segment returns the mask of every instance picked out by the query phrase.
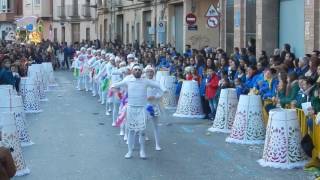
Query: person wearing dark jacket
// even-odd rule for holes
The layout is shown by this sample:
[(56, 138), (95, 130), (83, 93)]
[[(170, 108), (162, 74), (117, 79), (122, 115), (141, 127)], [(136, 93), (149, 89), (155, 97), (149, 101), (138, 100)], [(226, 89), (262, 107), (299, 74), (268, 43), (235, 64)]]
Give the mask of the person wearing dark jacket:
[(10, 69), (11, 63), (10, 64), (10, 59), (7, 57), (5, 57), (1, 64), (0, 69), (0, 85), (14, 85), (15, 83), (13, 75)]

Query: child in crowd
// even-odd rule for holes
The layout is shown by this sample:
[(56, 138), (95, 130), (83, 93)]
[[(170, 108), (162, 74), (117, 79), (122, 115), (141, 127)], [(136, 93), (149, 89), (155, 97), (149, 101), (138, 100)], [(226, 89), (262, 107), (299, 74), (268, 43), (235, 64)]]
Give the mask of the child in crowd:
[(12, 72), (14, 81), (14, 85), (18, 93), (20, 90), (20, 80), (21, 78), (18, 72), (18, 68), (17, 65), (13, 65), (15, 64), (11, 65), (11, 68), (10, 68)]
[(213, 121), (213, 117), (214, 118), (217, 106), (217, 99), (215, 98), (219, 84), (219, 79), (218, 77), (213, 70), (214, 69), (208, 68), (207, 71), (207, 78), (205, 94), (206, 99), (209, 101), (209, 104), (211, 112), (211, 117)]

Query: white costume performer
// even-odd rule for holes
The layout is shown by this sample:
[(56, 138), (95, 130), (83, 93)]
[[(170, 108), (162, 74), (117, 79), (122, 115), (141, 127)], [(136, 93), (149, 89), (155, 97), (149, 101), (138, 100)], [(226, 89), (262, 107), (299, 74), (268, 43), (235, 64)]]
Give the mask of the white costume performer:
[(85, 88), (85, 80), (84, 65), (86, 58), (86, 49), (83, 47), (82, 47), (79, 55), (77, 59), (77, 63), (80, 70), (79, 74), (77, 89), (79, 90), (83, 90), (81, 89)]
[[(103, 51), (105, 50), (101, 51), (100, 63), (98, 67), (97, 66), (96, 74), (94, 78), (94, 80), (97, 84), (98, 88), (97, 87), (98, 91), (99, 98), (98, 102), (102, 102), (100, 103), (104, 104), (104, 100), (105, 96), (103, 92), (102, 85), (103, 87), (103, 78), (105, 78), (101, 76), (100, 72), (103, 71), (104, 68), (107, 63), (107, 60), (105, 51)], [(99, 76), (100, 73), (100, 78)]]
[(153, 81), (147, 79), (141, 78), (142, 68), (138, 65), (133, 66), (133, 72), (134, 78), (127, 78), (120, 82), (111, 85), (112, 88), (117, 88), (125, 86), (128, 88), (128, 102), (126, 120), (126, 127), (128, 131), (128, 152), (125, 156), (125, 158), (132, 158), (132, 146), (135, 140), (135, 132), (138, 132), (139, 136), (140, 150), (140, 157), (144, 159), (146, 156), (144, 146), (145, 137), (144, 136), (144, 131), (146, 128), (146, 121), (147, 117), (146, 106), (148, 104), (147, 99), (147, 88), (150, 87), (160, 89), (160, 85)]
[(106, 92), (108, 88), (109, 81), (108, 74), (108, 67), (109, 67), (111, 62), (109, 60), (111, 56), (111, 54), (106, 54), (105, 61), (101, 63), (100, 69), (98, 74), (96, 75), (95, 79), (100, 82), (100, 87), (101, 99), (100, 97), (101, 104), (104, 104), (106, 99)]
[(94, 78), (98, 72), (99, 70), (99, 68), (101, 64), (101, 52), (102, 51), (98, 50), (96, 51), (96, 55), (94, 59), (90, 64), (91, 71), (92, 83), (92, 96), (94, 96), (94, 97), (99, 93), (98, 90), (98, 80), (97, 82)]
[[(148, 87), (150, 88), (147, 89), (148, 105), (149, 111), (152, 111), (148, 113), (148, 120), (152, 121), (155, 140), (155, 149), (160, 152), (161, 148), (159, 144), (158, 122), (160, 114), (160, 100), (163, 94), (162, 92), (155, 88)], [(154, 80), (154, 76), (155, 72), (154, 68), (153, 68), (149, 65), (145, 68), (146, 78), (150, 80)]]
[(91, 90), (92, 87), (90, 85), (90, 67), (89, 62), (93, 57), (91, 53), (92, 49), (90, 48), (87, 49), (87, 55), (86, 53), (85, 58), (82, 72), (83, 74), (83, 78), (85, 86), (85, 90), (87, 91)]
[[(120, 103), (121, 95), (121, 93), (119, 92), (114, 92), (108, 97), (112, 99), (113, 110), (112, 108), (112, 126), (116, 126), (116, 120), (118, 116)], [(122, 72), (120, 68), (121, 59), (118, 57), (116, 57), (115, 60), (116, 65), (113, 69), (112, 67), (111, 78), (111, 83), (113, 84), (121, 81), (123, 76)]]

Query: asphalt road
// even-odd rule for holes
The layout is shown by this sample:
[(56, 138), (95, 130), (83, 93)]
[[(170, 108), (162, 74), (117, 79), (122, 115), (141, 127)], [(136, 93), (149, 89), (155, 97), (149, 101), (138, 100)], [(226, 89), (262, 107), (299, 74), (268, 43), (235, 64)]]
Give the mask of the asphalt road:
[(111, 118), (105, 115), (105, 108), (90, 94), (83, 91), (75, 91), (72, 73), (60, 71), (55, 73), (59, 86), (54, 91), (48, 93), (49, 102), (42, 103), (43, 113), (27, 115), (27, 123), (32, 140), (36, 144), (23, 149), (24, 157), (32, 174), (22, 177), (15, 177), (14, 180), (223, 180), (249, 180), (253, 179), (260, 180), (303, 180), (312, 178), (301, 170), (283, 170), (261, 167), (256, 161), (261, 158), (262, 146), (254, 146), (238, 145), (225, 143), (226, 134), (210, 133), (206, 131), (210, 126), (210, 122), (205, 120), (185, 119), (172, 118), (173, 111), (162, 114), (160, 130), (161, 143), (163, 150), (159, 152), (154, 150), (153, 133), (147, 131), (151, 140), (146, 143), (148, 159), (144, 160), (139, 159), (139, 153), (137, 149), (132, 159), (123, 159), (128, 147), (119, 135), (119, 130), (111, 126)]

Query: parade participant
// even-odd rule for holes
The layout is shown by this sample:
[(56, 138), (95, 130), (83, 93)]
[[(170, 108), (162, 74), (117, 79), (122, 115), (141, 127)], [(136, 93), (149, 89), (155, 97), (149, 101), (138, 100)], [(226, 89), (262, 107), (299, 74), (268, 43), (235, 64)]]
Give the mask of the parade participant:
[(87, 91), (87, 92), (93, 88), (91, 87), (90, 86), (90, 69), (89, 60), (93, 57), (91, 53), (93, 49), (89, 48), (87, 50), (87, 54), (86, 52), (84, 60), (83, 71), (82, 69), (84, 83), (85, 87), (85, 91)]
[(77, 59), (76, 60), (77, 64), (77, 68), (79, 68), (79, 76), (77, 84), (77, 90), (82, 90), (82, 86), (83, 88), (85, 87), (85, 83), (84, 68), (84, 64), (86, 57), (86, 53), (85, 55), (86, 50), (83, 46), (80, 50), (80, 53)]
[(108, 71), (109, 64), (109, 60), (111, 56), (111, 54), (105, 54), (105, 53), (103, 50), (101, 55), (102, 59), (102, 62), (99, 68), (99, 71), (95, 77), (95, 80), (99, 82), (100, 100), (99, 98), (98, 102), (101, 102), (102, 106), (105, 102), (106, 98), (106, 92), (108, 88), (109, 84)]
[(98, 72), (99, 70), (99, 68), (101, 64), (101, 50), (97, 50), (95, 54), (95, 58), (93, 60), (90, 64), (90, 68), (93, 70), (91, 70), (92, 76), (91, 74), (92, 80), (92, 96), (94, 96), (94, 97), (99, 93), (98, 90), (98, 83), (94, 78)]
[[(116, 125), (116, 120), (118, 116), (120, 103), (121, 95), (122, 97), (121, 91), (117, 91), (119, 92), (111, 92), (109, 97), (112, 99), (112, 103), (113, 107), (112, 112), (112, 126), (115, 127)], [(117, 56), (115, 59), (115, 62), (116, 66), (112, 69), (111, 76), (111, 80), (112, 84), (116, 83), (121, 81), (123, 76), (122, 77), (122, 72), (120, 68), (120, 63), (123, 67), (127, 64), (123, 63), (121, 64), (121, 61), (120, 57)]]
[[(147, 90), (147, 94), (148, 102), (147, 111), (149, 112), (147, 116), (149, 120), (151, 120), (153, 124), (153, 128), (155, 141), (155, 150), (160, 152), (161, 148), (159, 144), (159, 135), (158, 124), (160, 113), (160, 101), (162, 94), (157, 88), (153, 88), (149, 87)], [(154, 76), (155, 72), (154, 68), (150, 65), (148, 65), (145, 69), (146, 78), (154, 81)]]
[[(95, 77), (97, 77), (97, 76), (106, 64), (107, 60), (106, 62), (106, 53), (103, 49), (101, 52), (100, 61), (100, 63), (98, 67), (97, 68), (96, 74)], [(100, 78), (94, 78), (94, 79), (97, 83), (98, 89), (97, 87), (98, 91), (99, 98), (98, 102), (101, 102), (102, 100), (102, 79)]]
[(94, 85), (93, 76), (94, 78), (95, 72), (95, 67), (94, 69), (93, 65), (97, 60), (97, 52), (96, 50), (92, 50), (92, 56), (89, 60), (88, 62), (90, 74), (89, 72), (89, 85), (90, 83), (89, 87), (92, 89), (90, 89), (92, 93), (92, 97), (93, 95), (95, 98), (97, 90), (95, 86)]
[(160, 89), (160, 85), (155, 82), (147, 79), (141, 78), (142, 72), (142, 68), (138, 65), (134, 65), (132, 73), (133, 73), (134, 78), (127, 78), (120, 82), (112, 84), (111, 87), (113, 89), (125, 86), (128, 88), (128, 103), (126, 119), (126, 126), (128, 130), (128, 152), (125, 156), (125, 158), (131, 158), (133, 150), (132, 148), (135, 141), (135, 133), (139, 133), (140, 153), (140, 158), (145, 159), (146, 157), (144, 142), (145, 142), (144, 131), (146, 128), (146, 121), (147, 115), (146, 117), (147, 94), (147, 88), (150, 87)]
[[(111, 74), (113, 69), (116, 68), (115, 57), (115, 56), (111, 54), (110, 56), (109, 63), (108, 63), (106, 68), (107, 74), (107, 79), (109, 84), (112, 84)], [(107, 91), (106, 106), (106, 114), (108, 117), (111, 113), (112, 100), (111, 91), (109, 91), (108, 93)]]

